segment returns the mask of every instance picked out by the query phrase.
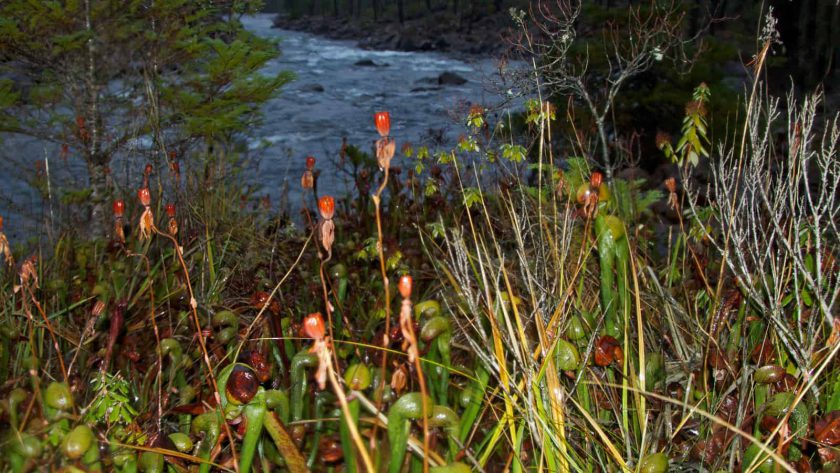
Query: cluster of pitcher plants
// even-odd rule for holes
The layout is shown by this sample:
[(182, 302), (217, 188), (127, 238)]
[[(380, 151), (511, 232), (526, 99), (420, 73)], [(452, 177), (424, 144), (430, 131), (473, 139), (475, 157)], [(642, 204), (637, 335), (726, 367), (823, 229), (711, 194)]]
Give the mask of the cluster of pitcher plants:
[[(787, 326), (757, 309), (744, 281), (735, 278), (712, 240), (723, 237), (713, 223), (725, 210), (706, 202), (690, 214), (682, 208), (700, 203), (684, 188), (698, 155), (683, 160), (663, 183), (608, 181), (583, 158), (556, 159), (549, 145), (555, 107), (539, 102), (530, 105), (525, 118), (534, 141), (528, 146), (506, 144), (491, 152), (532, 173), (530, 180), (514, 178), (492, 186), (469, 171), (460, 155), (490, 153), (493, 135), (481, 106), (470, 109), (466, 134), (455, 149), (435, 154), (405, 144), (400, 151), (413, 166), (395, 167), (396, 144), (387, 111), (373, 115), (378, 136), (369, 155), (353, 145), (342, 145), (339, 162), (353, 176), (356, 192), (342, 198), (318, 194), (316, 158), (305, 158), (300, 182), (303, 232), (287, 231), (271, 210), (229, 210), (230, 200), (250, 197), (238, 191), (213, 196), (193, 194), (178, 179), (156, 188), (148, 165), (135, 198), (113, 202), (114, 225), (108, 243), (60, 239), (51, 253), (16, 261), (0, 220), (0, 252), (3, 256), (0, 327), (1, 469), (15, 471), (304, 471), (387, 472), (546, 471), (836, 471), (840, 441), (840, 380), (835, 359), (840, 325), (817, 325), (809, 372), (791, 353), (792, 338), (779, 330), (800, 331), (807, 320), (831, 318), (815, 300), (825, 294), (795, 282), (821, 273), (826, 291), (837, 285), (837, 238), (821, 242), (819, 259), (808, 228), (801, 228), (800, 250), (814, 256), (812, 266), (780, 268), (797, 275), (785, 290)], [(663, 257), (654, 255), (656, 218), (672, 222)], [(670, 158), (692, 150), (661, 141)], [(709, 91), (695, 97), (689, 110), (697, 116)], [(224, 224), (219, 221), (222, 207), (238, 217)], [(705, 140), (705, 127), (694, 127), (693, 141)]]

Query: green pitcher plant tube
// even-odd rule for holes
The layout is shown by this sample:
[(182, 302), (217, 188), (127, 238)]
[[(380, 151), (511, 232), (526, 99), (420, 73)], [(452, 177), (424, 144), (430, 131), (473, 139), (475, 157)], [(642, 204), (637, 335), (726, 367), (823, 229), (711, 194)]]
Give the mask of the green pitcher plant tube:
[(232, 312), (227, 310), (223, 310), (214, 315), (212, 321), (214, 326), (221, 327), (215, 336), (216, 340), (224, 345), (234, 338), (237, 332), (239, 320), (238, 316)]
[(30, 434), (23, 432), (10, 432), (5, 440), (4, 445), (6, 445), (5, 450), (6, 457), (9, 463), (10, 470), (14, 473), (22, 472), (27, 470), (27, 459), (34, 459), (41, 456), (43, 449), (41, 440)]
[(330, 272), (331, 277), (338, 282), (337, 293), (337, 298), (340, 305), (345, 300), (348, 284), (348, 272), (346, 266), (340, 262), (331, 267)]
[[(221, 425), (221, 419), (218, 411), (214, 410), (198, 415), (193, 419), (191, 427), (191, 433), (196, 436), (200, 437), (200, 441), (196, 442), (194, 454), (197, 457), (208, 462), (210, 458), (211, 452), (219, 438)], [(199, 468), (199, 473), (209, 473), (210, 467), (209, 463), (202, 463)]]
[(449, 407), (444, 405), (434, 405), (431, 411), (429, 419), (429, 427), (441, 427), (447, 435), (447, 440), (449, 448), (448, 460), (451, 461), (457, 453), (459, 449), (458, 445), (455, 440), (457, 435), (460, 422), (459, 418), (455, 411)]
[[(388, 421), (388, 437), (391, 456), (388, 469), (389, 473), (398, 473), (401, 471), (407, 449), (408, 442), (410, 431), (410, 421), (421, 419), (423, 414), (423, 401), (421, 393), (417, 392), (412, 392), (402, 395), (389, 409), (387, 417)], [(432, 400), (427, 397), (426, 404), (432, 406)]]
[[(313, 418), (316, 419), (314, 433), (312, 436), (312, 444), (318, 447), (322, 435), (325, 415), (325, 409), (327, 405), (335, 403), (335, 398), (334, 394), (328, 391), (319, 391), (315, 393), (314, 412)], [(310, 455), (307, 461), (307, 467), (310, 469), (314, 468), (319, 448), (316, 447), (311, 450)]]
[(67, 411), (73, 408), (74, 403), (72, 395), (67, 384), (62, 382), (51, 382), (48, 386), (44, 393), (44, 400), (49, 407), (58, 411)]
[(623, 340), (624, 328), (624, 318), (629, 308), (627, 304), (629, 300), (628, 291), (629, 245), (627, 240), (623, 222), (615, 216), (599, 214), (595, 217), (594, 226), (597, 240), (600, 271), (600, 292), (602, 309), (605, 313), (605, 333), (619, 340)]
[(91, 428), (84, 424), (81, 424), (66, 434), (61, 443), (61, 450), (65, 457), (72, 461), (81, 459), (82, 463), (88, 466), (90, 471), (99, 471), (101, 468), (99, 464), (99, 453), (98, 444)]
[[(239, 463), (240, 471), (250, 471), (264, 429), (269, 433), (286, 465), (292, 472), (307, 471), (303, 458), (297, 450), (291, 438), (283, 426), (282, 422), (274, 411), (279, 411), (280, 417), (289, 418), (289, 403), (286, 394), (275, 390), (266, 391), (260, 384), (256, 373), (247, 365), (240, 363), (234, 363), (224, 367), (219, 376), (219, 386), (221, 398), (221, 405), (227, 419), (231, 419), (241, 415), (245, 423), (245, 429), (240, 452)], [(299, 365), (302, 373), (303, 365)]]
[(306, 369), (316, 368), (318, 365), (318, 358), (316, 354), (303, 351), (294, 356), (291, 363), (291, 381), (292, 381), (290, 406), (291, 410), (291, 422), (297, 422), (303, 419), (305, 405), (304, 400), (308, 385)]
[(164, 473), (164, 457), (162, 454), (154, 452), (145, 451), (140, 454), (138, 463), (140, 470), (146, 473)]
[[(452, 332), (450, 320), (447, 318), (439, 315), (435, 315), (430, 318), (421, 326), (420, 337), (425, 343), (430, 344), (430, 350), (427, 357), (433, 359), (439, 354), (439, 360), (444, 366), (436, 365), (431, 367), (430, 371), (435, 374), (437, 379), (431, 383), (433, 390), (439, 404), (447, 404), (447, 400), (449, 377), (449, 368), (451, 364), (451, 345)], [(439, 305), (437, 311), (435, 312), (439, 313)]]
[(11, 426), (15, 430), (19, 429), (18, 418), (18, 406), (29, 397), (25, 390), (20, 388), (16, 388), (9, 394), (8, 401), (9, 414)]
[(241, 472), (250, 472), (251, 466), (262, 431), (267, 410), (265, 398), (264, 390), (260, 387), (256, 395), (245, 407), (243, 412), (246, 424), (245, 431), (240, 451), (239, 466)]
[(283, 391), (270, 389), (265, 391), (264, 395), (267, 409), (277, 414), (283, 423), (289, 423), (290, 409), (289, 396)]
[(226, 418), (230, 419), (241, 415), (245, 422), (245, 433), (240, 452), (239, 463), (241, 471), (249, 471), (263, 426), (266, 409), (264, 394), (255, 373), (249, 366), (237, 362), (224, 367), (219, 376), (219, 389), (221, 397), (221, 405)]
[[(348, 410), (350, 414), (349, 419), (342, 411), (339, 426), (339, 431), (345, 463), (345, 469), (347, 473), (356, 473), (358, 464), (357, 452), (349, 428), (349, 422), (358, 425), (361, 407), (360, 402), (355, 396), (348, 396)], [(344, 379), (346, 384), (351, 391), (363, 391), (371, 385), (372, 379), (371, 372), (367, 365), (361, 363), (357, 363), (349, 366), (345, 371)]]
[(193, 447), (193, 443), (189, 436), (181, 432), (175, 432), (168, 435), (168, 438), (179, 452), (189, 452)]

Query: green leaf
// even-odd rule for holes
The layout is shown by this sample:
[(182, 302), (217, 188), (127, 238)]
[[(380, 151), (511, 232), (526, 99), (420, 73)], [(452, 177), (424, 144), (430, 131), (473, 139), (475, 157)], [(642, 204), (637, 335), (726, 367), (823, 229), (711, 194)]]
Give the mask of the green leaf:
[(467, 208), (472, 208), (476, 204), (481, 203), (483, 198), (481, 192), (476, 188), (472, 187), (464, 188), (463, 195), (464, 199), (464, 203)]
[(431, 179), (427, 179), (425, 184), (424, 191), (424, 195), (427, 197), (433, 195), (439, 191), (439, 189), (435, 181)]
[(520, 145), (504, 144), (500, 147), (502, 152), (502, 157), (509, 161), (518, 163), (524, 160), (526, 155), (526, 149)]
[(445, 228), (442, 222), (433, 222), (435, 223), (430, 223), (426, 225), (427, 230), (429, 231), (433, 238), (440, 238), (445, 237)]

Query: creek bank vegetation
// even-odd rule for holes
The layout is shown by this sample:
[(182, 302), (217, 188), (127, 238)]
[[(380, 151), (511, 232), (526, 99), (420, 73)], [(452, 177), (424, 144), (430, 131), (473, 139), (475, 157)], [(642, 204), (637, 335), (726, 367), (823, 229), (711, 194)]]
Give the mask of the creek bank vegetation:
[[(532, 98), (518, 117), (475, 105), (463, 114), (463, 135), (454, 148), (434, 149), (399, 141), (387, 110), (373, 113), (369, 137), (349, 137), (335, 157), (340, 170), (353, 178), (348, 196), (326, 195), (318, 186), (320, 157), (300, 158), (303, 224), (298, 228), (243, 182), (231, 156), (207, 156), (208, 172), (184, 180), (170, 168), (144, 165), (132, 187), (110, 201), (107, 240), (61, 236), (49, 253), (25, 254), (0, 231), (0, 372), (1, 467), (18, 472), (60, 467), (68, 471), (366, 471), (411, 472), (522, 471), (835, 471), (840, 460), (840, 322), (836, 321), (840, 284), (837, 189), (840, 182), (840, 115), (820, 115), (821, 93), (785, 101), (768, 94), (762, 75), (773, 40), (766, 37), (758, 42), (749, 89), (727, 133), (714, 139), (712, 103), (718, 88), (701, 83), (683, 97), (684, 108), (673, 138), (663, 132), (650, 141), (673, 171), (656, 184), (623, 178), (617, 159), (604, 160), (597, 115), (576, 119), (589, 108), (576, 88), (565, 102)], [(559, 154), (558, 132), (580, 152)], [(666, 238), (654, 231), (663, 219), (669, 222)], [(398, 153), (411, 165), (395, 166)], [(351, 144), (371, 140), (371, 150)], [(620, 156), (609, 142), (608, 158)]]

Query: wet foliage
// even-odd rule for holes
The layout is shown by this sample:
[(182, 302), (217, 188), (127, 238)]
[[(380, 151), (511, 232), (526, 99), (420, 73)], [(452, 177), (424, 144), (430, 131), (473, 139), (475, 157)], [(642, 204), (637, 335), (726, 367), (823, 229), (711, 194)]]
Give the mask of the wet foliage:
[[(390, 125), (400, 119), (384, 111), (373, 113), (369, 137), (349, 137), (333, 158), (300, 157), (300, 215), (289, 216), (247, 189), (227, 159), (208, 157), (210, 172), (185, 180), (173, 169), (144, 168), (141, 181), (112, 201), (113, 223), (106, 240), (84, 239), (70, 232), (39, 252), (16, 251), (0, 228), (0, 429), (0, 468), (12, 471), (378, 471), (399, 472), (526, 471), (836, 471), (840, 457), (840, 406), (837, 236), (838, 124), (826, 121), (816, 133), (813, 102), (790, 103), (788, 124), (754, 100), (748, 106), (742, 146), (716, 157), (708, 135), (710, 88), (703, 83), (688, 97), (680, 137), (657, 136), (655, 145), (673, 164), (662, 183), (623, 178), (597, 166), (592, 156), (558, 156), (550, 134), (560, 106), (539, 100), (528, 101), (517, 140), (480, 104), (464, 113), (463, 135), (452, 149), (432, 149), (400, 142)], [(319, 159), (331, 159), (354, 186), (346, 196), (326, 195), (318, 189)], [(758, 174), (782, 191), (744, 209), (727, 196), (756, 196), (744, 183)], [(740, 172), (697, 174), (709, 161), (735, 158)], [(771, 147), (759, 124), (786, 125), (785, 146)], [(772, 203), (789, 198), (787, 214)], [(349, 142), (372, 142), (369, 152)]]

